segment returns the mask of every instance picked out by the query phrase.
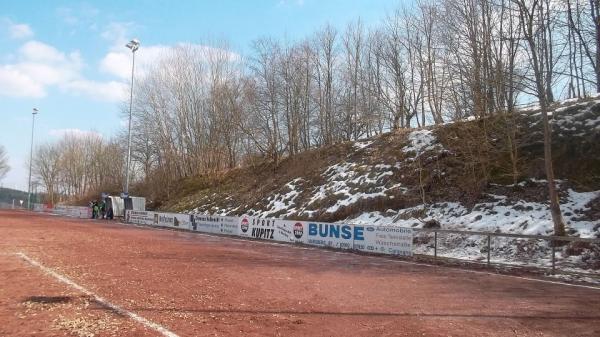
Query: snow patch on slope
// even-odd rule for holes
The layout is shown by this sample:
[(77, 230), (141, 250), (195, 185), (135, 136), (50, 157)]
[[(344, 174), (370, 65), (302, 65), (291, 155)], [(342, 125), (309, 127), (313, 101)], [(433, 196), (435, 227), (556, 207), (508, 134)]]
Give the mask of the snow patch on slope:
[[(553, 235), (553, 224), (548, 205), (544, 203), (523, 201), (509, 202), (507, 196), (497, 195), (490, 195), (495, 201), (480, 203), (469, 209), (459, 203), (439, 203), (426, 206), (422, 205), (400, 210), (388, 210), (384, 213), (378, 212), (368, 212), (340, 222), (365, 225), (370, 224), (422, 228), (427, 221), (437, 220), (443, 229), (534, 235)], [(492, 262), (508, 264), (551, 267), (552, 249), (548, 241), (520, 239), (501, 237), (492, 237), (490, 254)], [(561, 209), (570, 235), (588, 238), (594, 238), (600, 235), (600, 220), (583, 220), (581, 215), (589, 209), (586, 205), (591, 201), (600, 197), (600, 191), (586, 192), (576, 192), (569, 188), (567, 197), (562, 200)], [(438, 233), (438, 256), (475, 261), (484, 261), (487, 257), (487, 237), (479, 235), (466, 235)], [(593, 253), (588, 249), (579, 255), (568, 255), (562, 247), (556, 251), (557, 266), (562, 270), (594, 273), (600, 276), (600, 271), (594, 265)], [(420, 254), (433, 255), (433, 233), (415, 232), (417, 239), (414, 248), (415, 253)]]
[(403, 153), (408, 153), (412, 152), (416, 153), (417, 158), (423, 153), (429, 151), (437, 150), (441, 149), (441, 145), (437, 143), (437, 139), (431, 130), (422, 129), (422, 130), (411, 131), (408, 137), (410, 144), (402, 149)]
[[(477, 203), (472, 209), (468, 209), (459, 203), (438, 203), (425, 206), (421, 205), (401, 210), (388, 210), (385, 215), (378, 212), (372, 212), (364, 213), (354, 218), (343, 220), (348, 223), (361, 224), (375, 223), (408, 227), (421, 228), (426, 221), (435, 220), (441, 224), (443, 229), (449, 229), (511, 233), (517, 233), (529, 235), (550, 235), (553, 231), (553, 224), (548, 205), (544, 203), (530, 202), (519, 200), (515, 202), (508, 202), (506, 196), (498, 195), (488, 195), (496, 201)], [(582, 237), (594, 237), (597, 233), (594, 228), (600, 221), (590, 221), (580, 220), (580, 215), (587, 210), (586, 204), (600, 196), (600, 191), (588, 192), (576, 192), (569, 188), (567, 198), (560, 204), (568, 228), (576, 231)], [(419, 220), (412, 215), (419, 213), (425, 215)]]
[(267, 198), (268, 204), (265, 210), (250, 210), (249, 213), (255, 216), (266, 217), (277, 215), (280, 217), (285, 217), (295, 213), (295, 199), (300, 195), (301, 191), (299, 184), (303, 183), (303, 178), (297, 178), (284, 185), (285, 189), (290, 190), (286, 193), (277, 193)]
[(325, 213), (334, 213), (342, 207), (351, 205), (362, 199), (372, 198), (386, 196), (385, 192), (390, 188), (386, 188), (383, 180), (387, 176), (392, 176), (391, 165), (378, 164), (374, 166), (366, 165), (359, 165), (355, 163), (346, 163), (336, 164), (329, 167), (323, 172), (322, 176), (326, 178), (326, 183), (316, 188), (313, 192), (312, 198), (307, 202), (306, 206), (309, 207), (319, 202), (332, 196), (337, 199), (336, 203), (325, 210)]
[(343, 207), (350, 206), (362, 200), (387, 196), (387, 192), (392, 190), (404, 193), (408, 190), (397, 183), (391, 183), (389, 179), (394, 174), (392, 165), (382, 164), (372, 165), (349, 162), (344, 162), (328, 166), (321, 174), (323, 184), (313, 187), (308, 193), (308, 198), (301, 203), (297, 201), (297, 197), (302, 193), (302, 188), (297, 186), (302, 180), (296, 179), (286, 184), (287, 193), (279, 193), (267, 198), (266, 202), (260, 202), (268, 205), (261, 209), (252, 209), (247, 212), (254, 216), (266, 217), (276, 215), (280, 217), (287, 217), (295, 215), (312, 217), (317, 213), (325, 214), (338, 212)]

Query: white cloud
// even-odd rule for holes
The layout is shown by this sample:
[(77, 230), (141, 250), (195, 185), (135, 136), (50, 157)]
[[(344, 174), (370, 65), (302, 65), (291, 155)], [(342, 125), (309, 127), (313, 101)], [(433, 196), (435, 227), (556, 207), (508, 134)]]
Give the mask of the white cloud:
[(77, 71), (78, 70), (64, 65), (56, 65), (32, 62), (22, 62), (15, 65), (14, 66), (20, 73), (30, 78), (37, 83), (46, 86), (64, 83), (78, 76)]
[[(227, 57), (234, 61), (241, 59), (239, 54), (214, 47), (204, 45), (179, 43), (174, 46), (158, 45), (153, 45), (147, 46), (141, 45), (135, 56), (135, 76), (144, 76), (151, 68), (163, 58), (169, 55), (172, 51), (174, 47), (188, 47), (202, 55), (207, 56), (225, 52)], [(104, 72), (128, 81), (131, 77), (132, 58), (131, 51), (123, 46), (122, 50), (114, 50), (106, 54), (100, 63), (100, 69)]]
[(66, 55), (55, 48), (54, 47), (38, 41), (33, 40), (26, 43), (21, 47), (19, 51), (23, 58), (30, 61), (55, 62), (64, 62), (66, 59)]
[[(99, 67), (102, 72), (119, 78), (128, 84), (131, 80), (132, 62), (132, 52), (124, 46), (132, 39), (136, 37), (130, 32), (136, 25), (132, 22), (111, 22), (104, 30), (101, 34), (103, 38), (111, 43), (110, 51), (101, 59)], [(173, 45), (145, 45), (142, 39), (140, 48), (135, 53), (135, 74), (136, 78), (145, 76), (153, 65), (157, 63), (171, 52), (174, 47), (186, 46), (205, 55), (220, 53), (225, 50), (219, 48), (201, 44), (177, 43)], [(228, 57), (233, 60), (237, 60), (241, 59), (240, 55), (234, 52), (226, 51)], [(295, 0), (295, 3), (303, 2), (303, 0)]]
[(69, 7), (60, 7), (55, 10), (56, 14), (61, 21), (70, 26), (86, 25), (91, 22), (94, 22), (100, 12), (98, 9), (84, 2), (76, 5), (75, 4), (75, 8)]
[(115, 81), (101, 82), (86, 80), (75, 80), (64, 85), (63, 88), (77, 94), (83, 94), (93, 99), (100, 101), (120, 102), (124, 100), (128, 91), (128, 86), (124, 83)]
[[(134, 24), (114, 22), (109, 24), (102, 34), (103, 38), (110, 41), (109, 50), (100, 61), (97, 70), (109, 75), (113, 78), (105, 81), (96, 81), (85, 77), (82, 71), (86, 68), (79, 51), (64, 52), (51, 45), (35, 40), (28, 41), (20, 46), (16, 53), (8, 54), (4, 64), (0, 63), (0, 96), (41, 98), (46, 96), (50, 88), (56, 88), (70, 94), (86, 96), (99, 101), (119, 102), (125, 99), (127, 95), (131, 73), (132, 52), (124, 46), (128, 40), (129, 30)], [(161, 45), (144, 45), (142, 40), (142, 45), (135, 55), (136, 67), (135, 74), (136, 78), (144, 76), (151, 67), (172, 51), (174, 47), (184, 46), (207, 57), (225, 52), (223, 49), (197, 44), (187, 44), (181, 43), (173, 46)], [(72, 10), (64, 9), (60, 12), (66, 21), (71, 18)], [(235, 53), (226, 51), (226, 56), (238, 61), (241, 57)], [(95, 11), (91, 10), (89, 16), (95, 15)]]
[(132, 39), (128, 36), (129, 32), (134, 25), (132, 22), (110, 22), (101, 34), (101, 37), (108, 41), (112, 44), (112, 49), (118, 49), (124, 47), (127, 42)]
[(9, 28), (9, 33), (11, 38), (16, 39), (25, 39), (33, 37), (34, 34), (32, 29), (31, 29), (29, 25), (25, 24), (12, 24)]
[(12, 39), (27, 39), (33, 37), (34, 33), (30, 26), (24, 23), (16, 23), (11, 20), (7, 18), (0, 18), (0, 32), (3, 34), (7, 34)]
[[(129, 83), (131, 77), (132, 63), (132, 52), (125, 46), (131, 39), (135, 38), (130, 31), (134, 27), (134, 23), (128, 22), (111, 22), (100, 35), (111, 44), (110, 51), (101, 59), (99, 67), (102, 72), (115, 76)], [(140, 49), (136, 51), (135, 58), (135, 76), (143, 76), (151, 65), (157, 62), (171, 47), (164, 45), (144, 45), (143, 40)]]
[(48, 135), (54, 137), (62, 137), (66, 135), (69, 135), (77, 137), (81, 137), (91, 135), (89, 136), (94, 136), (102, 138), (102, 136), (100, 133), (93, 131), (86, 130), (82, 130), (77, 128), (67, 128), (63, 129), (53, 129), (48, 132)]
[[(130, 79), (131, 75), (132, 59), (132, 52), (123, 45), (123, 51), (111, 51), (100, 61), (100, 69), (106, 73), (116, 76), (125, 80)], [(171, 47), (162, 45), (146, 46), (142, 45), (135, 55), (136, 59), (136, 75), (142, 75), (146, 73), (150, 67), (168, 52)]]
[(100, 61), (100, 69), (104, 72), (109, 74), (114, 75), (120, 78), (128, 78), (128, 74), (131, 70), (131, 61), (132, 63), (131, 55), (128, 55), (122, 52), (110, 52)]
[(66, 7), (63, 7), (56, 9), (56, 13), (59, 18), (65, 23), (69, 25), (75, 25), (79, 23), (80, 19), (76, 16), (73, 14), (73, 10), (70, 8)]
[(36, 81), (26, 74), (22, 73), (21, 71), (10, 65), (2, 65), (0, 68), (0, 96), (21, 97), (28, 97), (37, 98), (45, 96), (44, 86), (40, 83)]
[[(77, 78), (82, 67), (81, 59), (78, 52), (74, 52), (68, 55), (59, 51), (55, 48), (51, 46), (38, 41), (29, 41), (22, 46), (19, 50), (19, 55), (15, 63), (2, 66), (6, 69), (10, 69), (21, 78), (29, 83), (33, 83), (37, 88), (41, 88), (43, 93), (41, 96), (45, 96), (45, 86), (58, 85)], [(39, 94), (34, 96), (39, 98)]]
[(54, 86), (66, 92), (77, 95), (86, 95), (96, 100), (109, 101), (118, 101), (124, 98), (127, 86), (123, 83), (116, 81), (99, 82), (84, 78), (81, 72), (84, 66), (80, 53), (76, 51), (65, 53), (52, 46), (39, 41), (29, 41), (20, 47), (16, 57), (11, 64), (0, 64), (0, 95), (16, 97), (45, 97), (48, 87)]

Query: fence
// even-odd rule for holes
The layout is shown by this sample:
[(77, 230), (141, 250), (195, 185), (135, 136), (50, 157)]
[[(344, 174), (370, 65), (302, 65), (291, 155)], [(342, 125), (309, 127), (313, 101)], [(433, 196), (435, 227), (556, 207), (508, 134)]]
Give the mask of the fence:
[(321, 247), (326, 247), (338, 249), (347, 249), (393, 255), (412, 256), (412, 230), (408, 228), (403, 228), (391, 226), (356, 226), (345, 224), (336, 224), (328, 223), (259, 218), (246, 216), (238, 217), (203, 215), (190, 215), (127, 210), (125, 220), (129, 223), (181, 229), (212, 234), (229, 235), (253, 239), (291, 243), (297, 243)]
[[(592, 239), (569, 237), (542, 236), (454, 230), (405, 228), (393, 226), (366, 226), (259, 218), (245, 216), (237, 217), (202, 215), (194, 215), (187, 219), (187, 215), (180, 214), (132, 211), (127, 213), (126, 221), (132, 223), (189, 230), (215, 234), (223, 234), (265, 240), (271, 240), (290, 243), (299, 243), (316, 246), (404, 256), (421, 255), (432, 255), (437, 262), (440, 251), (440, 243), (447, 243), (440, 239), (440, 235), (456, 235), (462, 237), (458, 240), (453, 240), (453, 250), (460, 250), (459, 259), (466, 260), (475, 256), (477, 260), (484, 259), (487, 266), (498, 265), (526, 266), (533, 261), (536, 268), (545, 268), (543, 259), (537, 259), (531, 254), (542, 255), (548, 252), (548, 268), (554, 274), (558, 268), (557, 254), (561, 254), (562, 272), (573, 274), (584, 273), (589, 276), (600, 277), (600, 239)], [(562, 256), (565, 249), (560, 244), (566, 242), (597, 245), (597, 256), (591, 256), (589, 260), (592, 271), (588, 273), (580, 268), (586, 264), (581, 261), (573, 261), (573, 269), (568, 268), (569, 257)], [(524, 255), (514, 254), (513, 249), (518, 250), (518, 243), (505, 240), (533, 240), (546, 242), (548, 246), (526, 246)], [(484, 238), (482, 243), (471, 240), (469, 244), (475, 252), (468, 256), (469, 249), (462, 248), (460, 243), (469, 242), (465, 237), (479, 236)], [(428, 235), (433, 234), (432, 254), (428, 251), (427, 240), (423, 240), (423, 234)], [(498, 257), (495, 261), (491, 258), (494, 252)], [(558, 247), (562, 249), (560, 253)]]
[[(461, 260), (475, 260), (479, 263), (484, 260), (488, 267), (494, 265), (531, 266), (532, 260), (536, 268), (548, 269), (555, 274), (561, 261), (561, 271), (565, 273), (585, 274), (594, 277), (600, 277), (600, 239), (569, 237), (546, 236), (440, 229), (406, 228), (394, 226), (375, 226), (259, 218), (246, 216), (239, 217), (204, 215), (195, 215), (127, 210), (124, 222), (214, 234), (218, 234), (291, 243), (298, 243), (321, 247), (377, 253), (401, 256), (430, 255), (437, 261), (441, 251), (447, 253), (445, 258), (457, 258)], [(88, 207), (62, 206), (58, 205), (53, 209), (41, 208), (47, 212), (81, 218), (91, 218), (91, 211)], [(564, 243), (579, 244), (575, 249), (575, 253), (564, 257)], [(519, 245), (518, 240), (544, 242), (546, 245)], [(577, 253), (587, 248), (592, 254), (585, 255), (587, 262)], [(484, 240), (473, 240), (472, 237), (482, 237)], [(519, 255), (520, 246), (526, 253)], [(491, 259), (494, 252), (499, 258)], [(589, 270), (582, 270), (587, 265)]]
[[(541, 241), (546, 243), (546, 247), (536, 247), (535, 252), (543, 255), (547, 252), (547, 259), (542, 258), (540, 262), (548, 261), (549, 266), (547, 267), (538, 263), (536, 267), (546, 268), (550, 270), (552, 274), (555, 274), (557, 269), (557, 252), (559, 247), (562, 248), (565, 243), (582, 243), (572, 250), (576, 258), (585, 248), (590, 249), (596, 244), (597, 256), (589, 256), (591, 273), (586, 273), (583, 269), (575, 273), (579, 274), (583, 273), (595, 276), (600, 277), (600, 239), (590, 238), (550, 236), (516, 234), (473, 231), (468, 231), (437, 229), (428, 229), (420, 228), (413, 230), (417, 232), (433, 234), (433, 254), (434, 260), (438, 260), (440, 238), (440, 234), (464, 236), (477, 236), (485, 238), (483, 242), (484, 247), (477, 249), (486, 256), (482, 257), (488, 267), (492, 265), (529, 266), (523, 261), (532, 259), (509, 259), (503, 262), (493, 261), (491, 257), (494, 245), (494, 239), (504, 245), (499, 247), (501, 252), (507, 250), (501, 248), (511, 245), (516, 246), (515, 240)], [(565, 264), (565, 272), (573, 273), (566, 265), (569, 261), (563, 257), (563, 264)], [(416, 234), (415, 241), (426, 244), (429, 242), (423, 242), (422, 236)], [(451, 252), (446, 257), (453, 257), (456, 255)], [(499, 240), (495, 238), (505, 238), (513, 240)], [(423, 255), (427, 255), (428, 251), (422, 251)], [(475, 239), (470, 242), (478, 243)], [(478, 254), (471, 254), (471, 257), (476, 256)], [(580, 267), (584, 264), (580, 262)], [(561, 250), (560, 255), (564, 254)], [(530, 252), (535, 250), (529, 249)]]
[(54, 207), (44, 204), (39, 204), (35, 203), (37, 204), (33, 204), (33, 211), (38, 212), (44, 212), (59, 215), (78, 218), (91, 218), (92, 213), (91, 208), (87, 207), (78, 206), (56, 205)]
[(21, 209), (21, 206), (17, 203), (14, 204), (14, 205), (10, 203), (0, 202), (0, 209)]

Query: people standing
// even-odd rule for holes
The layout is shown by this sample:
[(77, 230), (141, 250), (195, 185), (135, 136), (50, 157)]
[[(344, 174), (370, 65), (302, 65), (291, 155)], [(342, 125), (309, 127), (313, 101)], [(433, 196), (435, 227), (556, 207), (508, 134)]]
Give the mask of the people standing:
[(100, 211), (101, 219), (105, 219), (106, 211), (106, 205), (104, 201), (101, 201), (100, 204)]
[(99, 206), (97, 201), (94, 201), (93, 208), (92, 217), (93, 219), (97, 219), (99, 215)]
[(113, 208), (111, 207), (109, 207), (107, 213), (107, 219), (112, 220), (114, 215), (113, 212)]

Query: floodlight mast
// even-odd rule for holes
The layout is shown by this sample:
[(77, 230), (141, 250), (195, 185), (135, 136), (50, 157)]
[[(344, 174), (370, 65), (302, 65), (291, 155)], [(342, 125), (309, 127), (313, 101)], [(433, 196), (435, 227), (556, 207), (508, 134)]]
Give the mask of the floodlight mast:
[(28, 186), (28, 198), (27, 207), (30, 211), (31, 207), (31, 188), (32, 168), (33, 152), (34, 132), (35, 118), (36, 114), (40, 111), (36, 108), (32, 108), (32, 129), (31, 133), (30, 154), (30, 158)]
[(138, 39), (134, 39), (125, 45), (132, 51), (132, 69), (131, 78), (130, 101), (129, 113), (128, 130), (128, 142), (127, 153), (126, 174), (124, 191), (124, 195), (128, 197), (129, 191), (130, 167), (131, 157), (131, 143), (132, 137), (131, 133), (132, 115), (132, 103), (134, 83), (135, 56), (135, 52), (139, 49), (140, 43)]
[(138, 51), (140, 44), (139, 40), (135, 39), (132, 39), (128, 44), (127, 42), (126, 47), (132, 50), (132, 52)]

